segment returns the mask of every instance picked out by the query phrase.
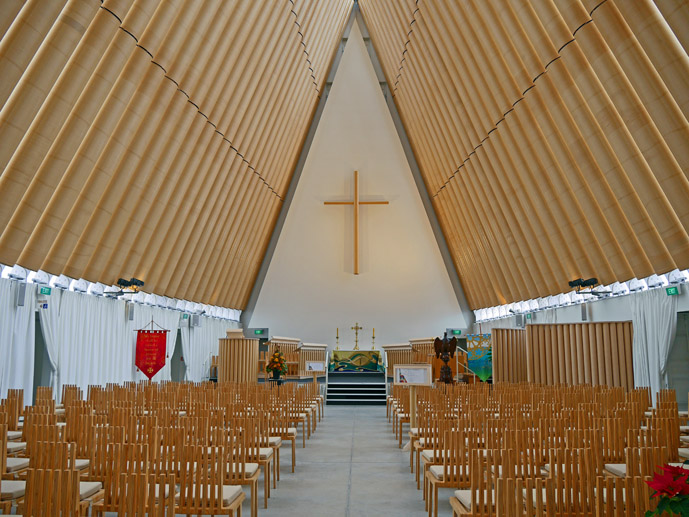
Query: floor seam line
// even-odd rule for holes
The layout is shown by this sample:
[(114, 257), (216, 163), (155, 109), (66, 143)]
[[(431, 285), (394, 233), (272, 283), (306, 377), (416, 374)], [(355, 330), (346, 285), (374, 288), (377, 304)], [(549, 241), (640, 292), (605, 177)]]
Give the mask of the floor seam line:
[(356, 412), (354, 412), (354, 416), (352, 426), (352, 433), (350, 447), (349, 472), (348, 478), (347, 495), (347, 503), (346, 508), (345, 517), (350, 517), (351, 488), (352, 478), (353, 455), (354, 451), (354, 443), (356, 423)]

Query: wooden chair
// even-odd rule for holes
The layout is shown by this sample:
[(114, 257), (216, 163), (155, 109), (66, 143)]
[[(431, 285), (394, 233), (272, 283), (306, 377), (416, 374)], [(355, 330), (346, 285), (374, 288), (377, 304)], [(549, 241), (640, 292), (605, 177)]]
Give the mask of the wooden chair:
[(52, 517), (59, 516), (64, 517), (71, 516), (78, 517), (85, 514), (88, 507), (88, 502), (80, 501), (79, 492), (79, 474), (73, 470), (29, 469), (26, 487), (26, 493), (21, 510), (22, 515), (29, 517)]
[(670, 462), (668, 447), (627, 447), (625, 454), (627, 461), (623, 464), (605, 464), (604, 474), (607, 476), (618, 477), (652, 477), (656, 467)]
[(8, 427), (6, 423), (0, 423), (0, 478), (10, 480), (25, 473), (29, 466), (29, 459), (20, 457), (8, 457), (7, 444), (7, 429)]
[[(0, 508), (4, 514), (9, 514), (12, 503), (17, 501), (24, 497), (26, 489), (26, 482), (23, 480), (15, 480), (11, 479), (16, 473), (24, 471), (28, 468), (28, 459), (24, 458), (7, 458), (6, 442), (7, 424), (3, 422), (0, 427)], [(9, 470), (10, 464), (16, 466), (17, 461), (25, 462), (19, 468), (12, 471)]]
[(658, 500), (651, 497), (652, 491), (645, 481), (646, 478), (640, 477), (616, 478), (598, 476), (596, 482), (596, 517), (634, 517), (644, 515), (646, 511), (654, 510), (657, 505)]
[(224, 484), (226, 469), (224, 465), (226, 454), (222, 447), (187, 446), (184, 451), (183, 464), (179, 480), (180, 491), (176, 498), (175, 512), (190, 515), (196, 514), (221, 515), (241, 515), (241, 505), (246, 497), (240, 486)]
[(133, 444), (113, 443), (106, 445), (104, 462), (100, 465), (98, 469), (103, 481), (104, 488), (103, 495), (99, 501), (93, 505), (93, 514), (99, 516), (106, 512), (112, 512), (117, 511), (122, 500), (125, 487), (121, 485), (121, 474), (125, 473), (132, 474), (149, 474), (149, 444)]
[[(273, 418), (273, 427), (271, 430), (271, 435), (277, 436), (283, 441), (287, 441), (291, 442), (292, 460), (292, 473), (295, 473), (296, 459), (296, 447), (297, 429), (289, 426), (289, 411), (285, 406), (281, 405), (274, 408), (272, 412)], [(277, 464), (279, 467), (279, 460)]]
[[(119, 483), (121, 490), (121, 495), (117, 511), (118, 517), (174, 517), (175, 511), (174, 496), (176, 488), (174, 475), (158, 476), (153, 474), (135, 473), (121, 473)], [(159, 498), (162, 491), (171, 495), (166, 498)]]
[(463, 430), (445, 431), (444, 441), (445, 449), (441, 465), (431, 465), (426, 472), (425, 478), (426, 488), (426, 504), (429, 516), (437, 517), (438, 487), (467, 488), (470, 483), (468, 457), (467, 451), (475, 449), (475, 438), (472, 445), (471, 434), (476, 432)]
[(497, 478), (496, 483), (496, 515), (503, 517), (524, 517), (563, 516), (563, 513), (556, 513), (554, 502), (553, 479), (529, 479)]
[[(550, 501), (546, 496), (546, 501), (557, 515), (591, 515), (594, 510), (595, 499), (594, 495), (595, 477), (594, 465), (590, 449), (554, 449), (550, 450), (549, 468), (550, 478), (553, 482), (553, 497)], [(538, 493), (534, 493), (534, 497), (538, 498)]]
[(261, 447), (261, 433), (262, 431), (259, 419), (252, 417), (236, 419), (236, 426), (241, 429), (245, 441), (247, 454), (246, 458), (248, 462), (257, 463), (261, 466), (263, 471), (264, 491), (264, 508), (268, 507), (268, 499), (270, 496), (270, 487), (271, 473), (270, 469), (273, 462), (272, 448), (267, 448)]
[(214, 429), (213, 433), (213, 443), (223, 447), (227, 456), (225, 464), (225, 469), (224, 484), (229, 485), (248, 485), (250, 489), (251, 511), (251, 517), (256, 517), (258, 513), (258, 482), (260, 471), (260, 464), (248, 461), (249, 456), (246, 438), (246, 434), (238, 427), (227, 429)]
[(456, 491), (450, 501), (454, 514), (476, 517), (495, 515), (496, 511), (496, 495), (494, 491), (496, 481), (505, 472), (510, 473), (515, 470), (514, 452), (510, 450), (491, 449), (487, 450), (474, 449), (470, 453), (468, 468), (470, 479), (468, 488)]
[[(30, 457), (31, 466), (30, 470), (56, 470), (65, 471), (69, 470), (75, 472), (78, 476), (82, 475), (80, 471), (74, 468), (76, 456), (76, 447), (73, 443), (59, 442), (37, 442), (36, 453)], [(82, 515), (85, 515), (90, 503), (99, 501), (104, 495), (102, 482), (93, 481), (80, 481), (77, 486), (77, 492), (81, 505), (81, 509)]]

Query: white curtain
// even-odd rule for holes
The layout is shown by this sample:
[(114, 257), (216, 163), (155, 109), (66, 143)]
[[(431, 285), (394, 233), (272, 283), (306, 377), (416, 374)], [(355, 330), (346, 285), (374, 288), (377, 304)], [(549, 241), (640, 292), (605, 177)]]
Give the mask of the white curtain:
[(633, 344), (634, 378), (636, 386), (649, 386), (653, 397), (659, 390), (667, 387), (667, 378), (666, 374), (668, 357), (675, 337), (677, 322), (677, 296), (667, 296), (665, 289), (654, 289), (630, 295), (630, 301), (633, 325)]
[(557, 309), (549, 309), (542, 312), (539, 312), (537, 317), (538, 319), (537, 323), (552, 324), (557, 323)]
[(86, 393), (89, 385), (104, 385), (108, 383), (119, 383), (133, 379), (133, 357), (129, 346), (128, 326), (125, 321), (125, 302), (114, 299), (102, 298), (80, 293), (65, 291), (62, 295), (58, 341), (58, 383), (57, 394), (59, 398), (63, 385), (74, 384), (78, 386)]
[[(135, 363), (136, 339), (137, 335), (136, 330), (143, 329), (151, 329), (151, 321), (155, 322), (152, 329), (157, 330), (163, 329), (168, 330), (166, 344), (166, 360), (165, 365), (151, 380), (155, 382), (167, 380), (171, 380), (171, 370), (170, 366), (173, 353), (181, 316), (180, 312), (150, 306), (138, 305), (134, 305), (134, 319), (129, 322), (129, 348), (130, 348), (132, 364)], [(133, 373), (134, 380), (147, 380), (148, 378), (134, 366)]]
[(200, 316), (200, 326), (196, 327), (188, 325), (190, 320), (184, 320), (181, 329), (183, 355), (186, 366), (186, 380), (197, 382), (207, 379), (209, 375), (211, 356), (218, 354), (219, 339), (225, 337), (227, 329), (240, 327), (238, 322), (223, 320)]
[[(48, 307), (38, 311), (51, 369), (51, 386), (59, 401), (63, 385), (69, 384), (78, 385), (86, 394), (89, 385), (101, 385), (147, 379), (135, 366), (136, 330), (147, 327), (152, 320), (164, 329), (169, 330), (166, 345), (167, 356), (165, 366), (152, 381), (171, 380), (171, 362), (180, 321), (186, 324), (190, 320), (181, 320), (182, 314), (177, 311), (141, 305), (134, 305), (134, 318), (131, 322), (126, 315), (125, 301), (54, 289), (47, 299)], [(6, 397), (8, 388), (23, 389), (26, 403), (32, 403), (35, 344), (35, 318), (37, 285), (27, 283), (24, 306), (16, 307), (15, 294), (20, 282), (0, 278), (0, 398)], [(182, 345), (188, 380), (199, 381), (208, 378), (211, 356), (218, 354), (218, 338), (225, 337), (227, 328), (237, 328), (240, 323), (201, 316), (199, 327), (182, 326)]]
[(60, 314), (63, 291), (56, 289), (52, 289), (52, 294), (48, 300), (48, 308), (38, 310), (41, 327), (47, 354), (51, 368), (50, 385), (54, 395), (58, 393), (59, 377), (59, 343), (62, 335)]
[(9, 389), (24, 389), (24, 403), (32, 404), (34, 359), (35, 353), (35, 321), (36, 299), (36, 285), (27, 283), (23, 306), (16, 306), (16, 293), (20, 286), (20, 282), (7, 279), (0, 279), (0, 398), (5, 398)]

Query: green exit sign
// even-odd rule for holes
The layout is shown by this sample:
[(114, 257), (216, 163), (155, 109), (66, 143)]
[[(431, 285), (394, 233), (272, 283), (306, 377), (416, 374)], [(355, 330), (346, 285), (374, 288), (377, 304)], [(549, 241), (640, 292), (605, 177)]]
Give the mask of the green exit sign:
[(532, 315), (531, 313), (527, 313), (526, 315), (526, 319), (530, 319), (528, 320), (532, 319)]
[(49, 287), (41, 287), (40, 289), (40, 293), (38, 294), (45, 295), (51, 295), (51, 288)]
[(461, 335), (461, 330), (457, 329), (453, 329), (452, 332), (453, 335)]
[(189, 314), (183, 314), (183, 320), (187, 320), (189, 318)]
[(255, 329), (254, 332), (255, 335), (262, 335), (264, 333), (264, 329)]
[(671, 286), (673, 287), (668, 287), (666, 288), (666, 292), (668, 296), (674, 296), (679, 294), (679, 290), (678, 286)]

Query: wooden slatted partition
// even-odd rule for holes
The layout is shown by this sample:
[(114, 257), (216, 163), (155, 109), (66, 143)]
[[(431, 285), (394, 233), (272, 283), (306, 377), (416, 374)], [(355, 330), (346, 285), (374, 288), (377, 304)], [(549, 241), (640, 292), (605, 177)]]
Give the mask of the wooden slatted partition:
[(395, 364), (409, 364), (414, 362), (414, 352), (410, 344), (393, 344), (391, 345), (381, 345), (386, 355), (387, 373), (387, 377), (392, 377)]
[(247, 383), (252, 383), (257, 382), (257, 370), (256, 366), (259, 359), (259, 339), (254, 339), (244, 338), (241, 330), (233, 330), (227, 332), (228, 337), (219, 339), (218, 374), (218, 382)]
[(493, 329), (491, 333), (492, 337), (493, 371), (493, 382), (523, 382), (528, 380), (527, 369), (526, 338), (526, 331), (523, 329)]
[(323, 344), (304, 343), (299, 350), (300, 351), (299, 360), (299, 374), (303, 377), (312, 375), (315, 373), (320, 375), (325, 374), (325, 369), (321, 371), (307, 371), (307, 363), (312, 361), (317, 362), (323, 362), (326, 369), (327, 365), (326, 359), (327, 355), (327, 345)]
[(297, 338), (281, 337), (273, 336), (269, 342), (268, 359), (278, 347), (285, 357), (288, 369), (287, 376), (295, 377), (299, 376), (300, 362), (300, 356), (299, 347), (301, 343), (301, 340)]
[[(616, 386), (621, 386), (628, 390), (634, 387), (632, 351), (632, 339), (633, 335), (632, 322), (606, 322), (592, 323), (527, 325), (525, 347), (527, 379), (531, 382), (542, 384), (585, 384)], [(496, 338), (494, 333), (494, 361), (496, 361)]]

